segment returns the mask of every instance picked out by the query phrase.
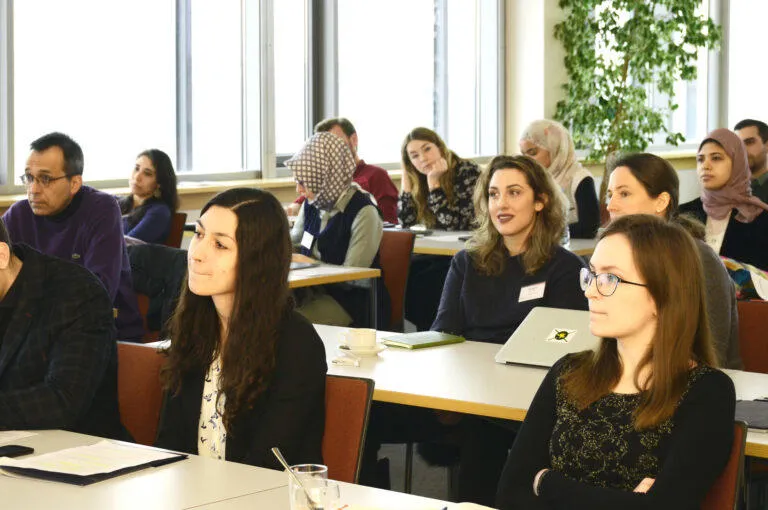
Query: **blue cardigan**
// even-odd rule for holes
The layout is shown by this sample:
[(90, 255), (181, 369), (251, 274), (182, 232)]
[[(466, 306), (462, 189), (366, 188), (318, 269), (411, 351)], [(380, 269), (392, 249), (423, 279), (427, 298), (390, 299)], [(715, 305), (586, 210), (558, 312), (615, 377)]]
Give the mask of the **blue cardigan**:
[(163, 244), (166, 240), (169, 234), (171, 224), (172, 212), (168, 205), (160, 201), (153, 201), (145, 205), (145, 211), (139, 222), (132, 226), (131, 214), (136, 212), (136, 210), (122, 216), (123, 234), (141, 240), (148, 243), (159, 244)]
[[(479, 273), (472, 262), (470, 254), (465, 250), (458, 252), (453, 258), (445, 283), (437, 315), (430, 329), (461, 335), (470, 340), (503, 344), (533, 308), (539, 306), (584, 310), (588, 309), (587, 299), (580, 287), (579, 273), (584, 264), (581, 258), (558, 245), (547, 263), (532, 275), (525, 275), (520, 260), (520, 256), (508, 257), (502, 274), (498, 276), (487, 276)], [(541, 297), (526, 300), (521, 294), (521, 288), (542, 289), (533, 286), (543, 284), (544, 288)], [(537, 295), (534, 291), (529, 297)]]

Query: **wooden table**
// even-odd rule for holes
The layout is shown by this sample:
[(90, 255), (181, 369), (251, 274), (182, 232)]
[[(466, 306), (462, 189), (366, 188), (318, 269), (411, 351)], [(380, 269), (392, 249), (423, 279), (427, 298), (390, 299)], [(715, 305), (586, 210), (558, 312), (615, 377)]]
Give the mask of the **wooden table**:
[[(370, 378), (375, 381), (374, 399), (379, 401), (521, 421), (525, 418), (529, 405), (548, 370), (540, 368), (497, 364), (493, 357), (501, 346), (482, 342), (471, 342), (412, 351), (404, 349), (390, 348), (373, 358), (362, 358), (360, 367), (334, 365), (330, 361), (339, 355), (337, 351), (338, 343), (344, 328), (320, 325), (314, 325), (324, 342), (329, 363), (329, 373)], [(734, 381), (738, 399), (753, 399), (768, 396), (768, 375), (732, 370), (724, 370)], [(747, 441), (747, 455), (768, 458), (768, 434), (749, 431)], [(393, 333), (378, 332), (379, 339)]]
[[(417, 235), (414, 246), (414, 254), (422, 254), (452, 256), (466, 247), (466, 242), (459, 239), (471, 236), (471, 231), (455, 231), (451, 232), (435, 230), (431, 235), (425, 236), (421, 236)], [(581, 256), (591, 255), (596, 244), (597, 239), (571, 239), (568, 249), (574, 253)]]

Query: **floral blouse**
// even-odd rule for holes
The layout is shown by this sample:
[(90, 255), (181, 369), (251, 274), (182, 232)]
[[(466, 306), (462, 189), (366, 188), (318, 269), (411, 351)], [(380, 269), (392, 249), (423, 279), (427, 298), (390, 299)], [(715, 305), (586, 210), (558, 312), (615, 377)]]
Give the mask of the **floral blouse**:
[(219, 357), (211, 365), (205, 378), (200, 416), (198, 443), (198, 455), (218, 459), (225, 459), (227, 433), (223, 423), (222, 416), (225, 400), (224, 394), (219, 398), (218, 380), (221, 370)]
[[(460, 162), (455, 170), (454, 185), (454, 200), (452, 205), (449, 201), (444, 190), (440, 188), (430, 191), (427, 196), (427, 205), (436, 217), (434, 228), (444, 230), (470, 230), (475, 216), (473, 200), (474, 189), (480, 173), (478, 166), (473, 162), (464, 160)], [(408, 192), (403, 192), (400, 196), (398, 202), (398, 216), (402, 225), (407, 227), (418, 223), (417, 212), (414, 196)]]

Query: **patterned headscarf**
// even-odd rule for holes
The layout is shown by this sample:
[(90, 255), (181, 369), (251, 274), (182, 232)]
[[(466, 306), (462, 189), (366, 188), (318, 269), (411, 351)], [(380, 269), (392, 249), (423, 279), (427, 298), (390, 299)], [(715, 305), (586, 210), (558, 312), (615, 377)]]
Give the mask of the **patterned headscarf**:
[(561, 188), (567, 192), (571, 187), (571, 182), (575, 174), (580, 170), (581, 166), (576, 157), (573, 140), (566, 128), (559, 123), (551, 120), (539, 120), (532, 123), (524, 130), (520, 139), (529, 141), (540, 148), (547, 150), (550, 154), (550, 165), (547, 169)]
[(305, 145), (291, 158), (284, 164), (293, 171), (295, 180), (314, 193), (315, 197), (310, 203), (323, 210), (331, 210), (339, 198), (350, 186), (356, 167), (353, 155), (348, 147), (340, 137), (328, 132), (322, 132), (314, 135), (306, 141)]
[(711, 140), (716, 141), (725, 151), (732, 161), (731, 175), (727, 182), (720, 190), (707, 190), (702, 187), (701, 196), (704, 209), (708, 216), (721, 220), (729, 217), (732, 209), (737, 209), (738, 213), (736, 219), (743, 223), (749, 223), (765, 210), (768, 210), (768, 205), (756, 197), (752, 196), (750, 180), (751, 174), (748, 164), (746, 149), (740, 138), (733, 132), (725, 128), (720, 128), (709, 133), (699, 147), (699, 152), (704, 144)]

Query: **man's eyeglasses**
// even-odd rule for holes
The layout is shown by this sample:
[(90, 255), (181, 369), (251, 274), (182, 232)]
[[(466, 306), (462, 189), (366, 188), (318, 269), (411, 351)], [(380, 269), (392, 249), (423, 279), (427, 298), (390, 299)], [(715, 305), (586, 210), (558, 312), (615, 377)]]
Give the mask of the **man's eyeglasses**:
[(69, 177), (68, 175), (65, 175), (57, 177), (52, 177), (46, 174), (41, 175), (37, 177), (31, 174), (26, 173), (20, 176), (22, 184), (26, 186), (30, 186), (36, 182), (43, 187), (48, 187), (52, 182)]
[(597, 274), (586, 267), (580, 270), (580, 283), (582, 291), (586, 291), (594, 279), (596, 282), (596, 286), (598, 293), (605, 297), (611, 296), (616, 290), (619, 283), (629, 284), (639, 286), (646, 287), (648, 285), (625, 280), (611, 273), (605, 273)]

